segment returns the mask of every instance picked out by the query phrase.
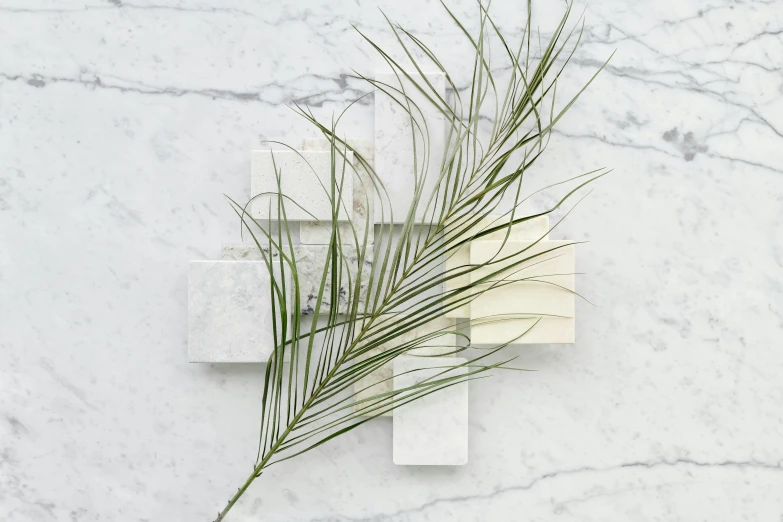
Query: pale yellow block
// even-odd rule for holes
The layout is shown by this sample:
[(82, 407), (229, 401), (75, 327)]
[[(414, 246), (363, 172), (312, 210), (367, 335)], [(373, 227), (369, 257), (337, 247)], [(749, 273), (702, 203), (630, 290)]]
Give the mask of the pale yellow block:
[[(455, 253), (444, 262), (444, 270), (454, 269), (458, 269), (470, 263), (470, 245), (469, 243), (459, 248)], [(469, 285), (470, 281), (470, 275), (466, 274), (447, 280), (444, 284), (444, 290), (448, 291)], [(445, 316), (449, 318), (468, 318), (470, 315), (470, 302), (447, 312)]]
[[(547, 215), (543, 215), (532, 219), (512, 226), (508, 240), (521, 241), (534, 241), (543, 237), (543, 240), (548, 239), (549, 225), (549, 219)], [(477, 230), (478, 231), (508, 223), (512, 215), (508, 214), (503, 216), (488, 216), (483, 219)], [(505, 237), (507, 231), (503, 229), (482, 237), (477, 241), (488, 241), (497, 240), (502, 241)], [(515, 214), (514, 218), (517, 219), (524, 217), (522, 214)]]
[[(548, 215), (544, 215), (511, 227), (508, 240), (518, 241), (548, 239), (549, 223)], [(470, 244), (477, 241), (504, 240), (507, 231), (504, 229), (472, 241), (459, 248), (451, 257), (447, 258), (444, 264), (444, 270), (456, 268), (470, 264)], [(473, 228), (470, 233), (465, 233), (468, 237), (485, 229), (510, 222), (511, 214), (503, 216), (488, 216), (481, 220), (480, 224)], [(444, 285), (444, 290), (447, 291), (466, 286), (470, 283), (470, 274), (466, 274), (447, 281)], [(470, 318), (470, 302), (453, 310), (446, 313), (446, 317), (455, 318)], [(516, 220), (523, 215), (514, 215)]]
[[(378, 394), (393, 391), (393, 360), (363, 378), (355, 384), (354, 389), (357, 394), (354, 400), (361, 400)], [(431, 333), (442, 330), (447, 330), (454, 332), (456, 320), (440, 317), (420, 327), (400, 335), (388, 342), (369, 351), (362, 359), (368, 358)], [(426, 356), (444, 355), (455, 351), (457, 346), (456, 333), (448, 333), (423, 342), (423, 346), (406, 352), (411, 355)], [(365, 407), (368, 403), (362, 403), (359, 407)], [(361, 392), (359, 391), (372, 385), (372, 387)], [(392, 416), (390, 411), (383, 416)]]
[[(499, 344), (513, 341), (513, 344), (574, 343), (575, 283), (575, 247), (570, 241), (550, 240), (536, 243), (528, 241), (508, 241), (504, 246), (501, 241), (481, 241), (472, 243), (470, 259), (471, 264), (484, 264), (495, 256), (500, 258), (519, 253), (505, 262), (479, 268), (471, 274), (471, 282), (477, 282), (494, 271), (519, 260), (535, 256), (522, 264), (496, 276), (495, 281), (507, 277), (515, 282), (505, 286), (493, 289), (477, 297), (471, 304), (471, 343), (476, 344)], [(497, 321), (495, 316), (510, 316), (517, 317)], [(490, 287), (486, 284), (479, 287)]]

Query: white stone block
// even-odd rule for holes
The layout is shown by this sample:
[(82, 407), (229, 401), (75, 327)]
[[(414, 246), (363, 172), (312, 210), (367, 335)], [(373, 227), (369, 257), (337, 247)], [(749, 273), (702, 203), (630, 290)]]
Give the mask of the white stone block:
[[(353, 185), (353, 205), (350, 222), (342, 223), (338, 225), (343, 244), (355, 244), (354, 233), (358, 244), (362, 244), (367, 223), (369, 223), (369, 231), (367, 237), (367, 245), (373, 244), (374, 238), (374, 217), (373, 210), (375, 195), (371, 175), (360, 161), (358, 156), (354, 153), (354, 165), (356, 169)], [(305, 244), (323, 245), (330, 242), (332, 228), (331, 222), (321, 223), (314, 221), (301, 221), (300, 226), (300, 243)], [(347, 142), (370, 166), (374, 166), (374, 139), (354, 139), (348, 138)], [(330, 151), (332, 144), (327, 138), (309, 138), (303, 140), (302, 147), (304, 151)]]
[[(391, 72), (377, 72), (375, 80), (391, 87), (384, 87), (390, 94), (378, 90), (375, 94), (375, 170), (382, 182), (388, 195), (378, 194), (375, 204), (375, 221), (389, 223), (392, 216), (395, 224), (404, 222), (412, 202), (416, 186), (423, 178), (423, 190), (415, 216), (417, 223), (430, 222), (432, 206), (425, 214), (425, 208), (433, 191), (437, 189), (446, 142), (446, 122), (442, 114), (401, 72), (398, 76)], [(424, 74), (441, 98), (445, 97), (445, 75), (439, 72)], [(409, 114), (403, 106), (408, 106), (405, 96), (410, 98), (411, 108), (419, 125), (413, 126)], [(427, 89), (423, 76), (409, 72), (415, 82)], [(429, 138), (429, 146), (426, 157), (424, 153), (427, 141), (420, 131), (426, 128)], [(415, 150), (416, 162), (414, 162), (414, 143), (411, 130), (415, 128)], [(421, 114), (414, 108), (414, 104), (421, 110)], [(431, 99), (436, 96), (429, 91)]]
[[(511, 341), (528, 331), (513, 344), (574, 343), (575, 315), (575, 247), (570, 241), (550, 240), (536, 243), (525, 241), (509, 241), (501, 248), (502, 241), (478, 241), (471, 244), (470, 263), (475, 264), (485, 263), (499, 253), (499, 258), (519, 253), (505, 262), (482, 267), (471, 273), (471, 281), (475, 283), (495, 270), (511, 265), (513, 261), (535, 256), (522, 264), (496, 276), (494, 281), (506, 277), (514, 282), (505, 286), (492, 289), (473, 300), (470, 307), (471, 319), (471, 339), (473, 344), (498, 344)], [(515, 316), (507, 320), (491, 322), (498, 315)]]
[[(299, 285), (300, 310), (303, 315), (314, 315), (318, 297), (318, 293), (323, 275), (323, 269), (328, 251), (328, 245), (294, 245), (293, 252), (296, 263)], [(359, 270), (359, 256), (355, 247), (348, 245), (342, 245), (343, 271), (341, 277), (341, 286), (338, 293), (339, 304), (338, 313), (345, 313), (353, 296)], [(261, 252), (255, 244), (228, 244), (223, 246), (222, 255), (223, 260), (263, 260)], [(372, 251), (369, 247), (361, 266), (359, 309), (363, 309), (372, 267)], [(331, 307), (331, 279), (328, 274), (321, 302), (320, 314), (328, 313)], [(279, 263), (276, 251), (275, 254), (275, 263)]]
[[(436, 332), (448, 332), (426, 341), (407, 353), (417, 356), (427, 356), (444, 355), (457, 350), (457, 337), (455, 333), (456, 326), (454, 319), (439, 317), (419, 327), (396, 336), (387, 342), (368, 351), (360, 360), (377, 355), (386, 351)], [(383, 365), (357, 382), (354, 387), (356, 394), (355, 400), (362, 400), (380, 394), (392, 391), (393, 387), (393, 361)], [(368, 403), (359, 403), (356, 408), (366, 407)], [(383, 416), (392, 416), (390, 411)]]
[[(541, 238), (548, 239), (549, 225), (548, 215), (543, 215), (511, 227), (508, 240), (534, 241)], [(504, 240), (507, 230), (503, 229), (474, 240), (464, 245), (445, 260), (444, 265), (444, 270), (459, 269), (470, 264), (470, 244), (477, 241), (498, 240)], [(503, 216), (488, 216), (481, 220), (480, 224), (466, 232), (463, 237), (468, 238), (480, 232), (509, 222), (512, 215), (508, 214)], [(470, 284), (470, 273), (445, 281), (444, 290), (450, 291)], [(470, 303), (466, 303), (445, 314), (447, 317), (462, 318), (470, 318)], [(524, 217), (520, 215), (514, 215), (514, 219)]]
[[(330, 200), (332, 192), (332, 174), (334, 173), (337, 186), (342, 185), (342, 192), (335, 192), (342, 200), (339, 208), (338, 219), (343, 221), (349, 219), (348, 209), (353, 209), (353, 187), (355, 172), (352, 152), (347, 153), (345, 157), (337, 154), (333, 171), (331, 152), (299, 151), (286, 150), (276, 151), (255, 150), (251, 154), (251, 197), (255, 197), (251, 205), (251, 215), (255, 218), (277, 220), (278, 214), (277, 193), (281, 192), (285, 196), (284, 201), (287, 218), (291, 221), (316, 219), (330, 221), (332, 216), (332, 204)], [(280, 173), (280, 187), (278, 187), (276, 171)]]
[[(266, 363), (274, 349), (273, 318), (270, 289), (271, 282), (267, 268), (263, 262), (251, 261), (190, 261), (189, 267), (188, 315), (189, 319), (188, 354), (190, 362)], [(276, 323), (281, 329), (279, 318)]]
[[(393, 412), (393, 462), (398, 465), (466, 465), (468, 460), (468, 382), (462, 382), (398, 407)], [(399, 390), (418, 384), (429, 378), (441, 379), (466, 374), (468, 370), (466, 366), (449, 370), (447, 374), (437, 375), (451, 367), (455, 367), (466, 362), (465, 358), (425, 358), (404, 356), (396, 359), (394, 366), (394, 389)], [(405, 400), (404, 393), (396, 397), (401, 401)]]

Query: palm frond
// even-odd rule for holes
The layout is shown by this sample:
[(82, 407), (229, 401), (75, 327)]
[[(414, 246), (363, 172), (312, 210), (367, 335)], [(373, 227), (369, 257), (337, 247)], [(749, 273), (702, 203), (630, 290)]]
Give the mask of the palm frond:
[[(439, 318), (489, 292), (523, 280), (548, 281), (525, 276), (524, 267), (559, 256), (559, 246), (531, 253), (528, 247), (504, 256), (501, 251), (514, 227), (557, 210), (581, 190), (609, 172), (602, 168), (549, 185), (576, 184), (554, 206), (541, 213), (522, 215), (524, 178), (546, 149), (553, 128), (593, 80), (595, 75), (557, 111), (555, 105), (558, 81), (580, 42), (583, 29), (578, 25), (567, 31), (570, 4), (547, 45), (531, 57), (530, 2), (526, 3), (528, 20), (519, 42), (514, 46), (505, 38), (483, 4), (478, 3), (478, 34), (472, 33), (444, 3), (445, 13), (456, 25), (474, 52), (470, 82), (465, 86), (457, 85), (435, 53), (413, 34), (386, 18), (399, 47), (400, 61), (359, 30), (359, 34), (382, 58), (398, 81), (383, 82), (355, 72), (353, 77), (366, 82), (379, 95), (392, 100), (409, 118), (414, 160), (413, 202), (401, 222), (392, 215), (392, 201), (371, 160), (362, 156), (338, 130), (344, 112), (329, 122), (321, 122), (309, 108), (296, 105), (292, 108), (328, 140), (332, 166), (330, 182), (317, 187), (327, 195), (332, 207), (331, 222), (320, 223), (331, 231), (312, 316), (306, 319), (301, 311), (296, 251), (286, 210), (298, 204), (283, 194), (278, 171), (278, 190), (269, 204), (277, 220), (254, 220), (243, 205), (229, 198), (245, 233), (253, 240), (273, 277), (270, 297), (275, 316), (275, 348), (266, 367), (257, 453), (252, 472), (215, 520), (221, 521), (254, 480), (271, 466), (296, 457), (405, 404), (489, 374), (492, 370), (520, 370), (510, 365), (515, 357), (492, 357), (536, 326), (540, 318), (513, 339), (437, 369), (436, 374), (404, 389), (391, 389), (385, 380), (364, 386), (366, 379), (404, 354), (432, 354), (421, 348), (437, 348), (436, 353), (455, 354), (471, 347), (466, 327), (513, 320), (513, 314), (464, 320), (457, 328), (432, 328)], [(374, 217), (367, 215), (365, 223), (338, 224), (340, 211), (348, 211), (344, 189), (345, 179), (362, 171), (366, 197), (375, 199), (382, 217), (372, 238)], [(445, 268), (444, 263), (472, 240), (498, 233), (502, 236), (501, 247), (486, 263)], [(427, 110), (436, 110), (447, 124), (445, 147), (440, 158), (432, 158), (431, 131), (424, 115)], [(451, 96), (444, 96), (427, 77), (427, 71), (442, 71)], [(491, 64), (490, 45), (500, 46), (505, 64)], [(508, 70), (507, 84), (502, 90), (496, 71)], [(462, 340), (456, 347), (445, 337), (457, 336)], [(360, 269), (366, 263), (373, 263), (370, 272)], [(482, 277), (465, 278), (481, 269)], [(508, 208), (497, 219), (499, 207)], [(344, 161), (352, 152), (355, 162)]]

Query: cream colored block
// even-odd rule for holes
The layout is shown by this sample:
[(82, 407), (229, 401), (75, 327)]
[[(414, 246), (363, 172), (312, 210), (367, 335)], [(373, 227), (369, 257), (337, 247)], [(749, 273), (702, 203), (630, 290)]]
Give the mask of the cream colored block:
[[(544, 215), (516, 225), (512, 226), (507, 240), (522, 241), (534, 241), (541, 238), (548, 239), (549, 225), (549, 216)], [(507, 230), (503, 229), (474, 240), (462, 246), (450, 257), (446, 259), (444, 266), (446, 270), (459, 268), (470, 264), (470, 244), (476, 241), (504, 240)], [(508, 223), (512, 215), (508, 214), (503, 216), (488, 216), (482, 219), (480, 224), (464, 235), (468, 237), (489, 228)], [(447, 291), (466, 286), (470, 283), (470, 274), (466, 274), (447, 281), (443, 289)], [(465, 318), (470, 317), (470, 302), (446, 313), (446, 317), (457, 318)], [(514, 215), (515, 219), (524, 216)]]
[[(446, 259), (444, 266), (445, 270), (453, 269), (457, 270), (470, 264), (470, 245), (469, 243), (462, 246)], [(469, 285), (470, 281), (470, 274), (467, 274), (458, 276), (446, 281), (443, 286), (445, 291), (454, 290)], [(470, 315), (470, 303), (467, 303), (446, 312), (445, 316), (451, 318), (468, 318)]]
[[(543, 238), (543, 240), (548, 239), (549, 225), (549, 219), (548, 215), (543, 215), (512, 226), (509, 235), (508, 240), (521, 241), (534, 241)], [(502, 216), (488, 216), (480, 221), (482, 222), (476, 228), (474, 233), (480, 232), (487, 229), (506, 224), (510, 221), (511, 215), (507, 214)], [(501, 241), (505, 238), (507, 230), (502, 229), (477, 239), (480, 241), (486, 241), (497, 240)], [(518, 219), (524, 217), (522, 214), (515, 214), (513, 219)]]
[[(423, 342), (421, 346), (405, 353), (418, 356), (432, 356), (449, 354), (457, 349), (457, 336), (454, 332), (456, 327), (454, 319), (440, 317), (420, 327), (399, 335), (388, 342), (369, 351), (360, 358), (360, 361), (432, 333), (445, 330), (451, 332)], [(354, 389), (357, 394), (354, 400), (362, 400), (375, 395), (392, 391), (393, 387), (393, 360), (364, 377), (356, 383)], [(368, 403), (362, 403), (356, 407), (366, 407)], [(383, 416), (392, 416), (390, 411)]]
[[(496, 282), (504, 278), (514, 282), (504, 286), (492, 289), (473, 300), (471, 304), (471, 341), (475, 344), (497, 344), (511, 342), (515, 344), (574, 343), (575, 283), (575, 249), (571, 241), (551, 240), (536, 243), (528, 241), (507, 241), (504, 246), (502, 241), (478, 241), (471, 245), (470, 264), (484, 264), (494, 257), (514, 256), (508, 260), (479, 268), (471, 273), (471, 281), (476, 283), (493, 272), (519, 260), (529, 258), (521, 264), (493, 277)], [(490, 283), (483, 283), (478, 288), (489, 288)]]
[[(255, 150), (251, 152), (251, 197), (254, 197), (251, 207), (251, 213), (254, 218), (276, 220), (278, 216), (277, 193), (280, 192), (285, 196), (284, 201), (287, 219), (292, 221), (303, 220), (332, 220), (332, 204), (330, 200), (332, 189), (332, 152), (279, 150), (275, 151)], [(335, 161), (334, 170), (337, 186), (342, 185), (341, 200), (337, 220), (345, 221), (349, 218), (348, 210), (353, 208), (353, 186), (355, 172), (353, 166), (353, 153), (349, 152), (344, 156), (338, 156)], [(280, 186), (278, 186), (276, 171), (280, 173)]]

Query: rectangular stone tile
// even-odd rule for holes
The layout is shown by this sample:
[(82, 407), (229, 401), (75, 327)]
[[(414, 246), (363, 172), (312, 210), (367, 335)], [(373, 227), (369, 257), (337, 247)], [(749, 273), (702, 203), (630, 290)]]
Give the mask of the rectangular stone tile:
[[(416, 183), (426, 171), (423, 191), (416, 214), (416, 223), (429, 221), (430, 212), (424, 212), (431, 193), (437, 188), (444, 151), (446, 147), (446, 122), (443, 116), (411, 82), (400, 73), (399, 79), (393, 72), (377, 72), (375, 80), (389, 86), (385, 87), (392, 95), (379, 91), (375, 92), (375, 171), (383, 183), (388, 197), (376, 193), (375, 218), (377, 223), (390, 221), (389, 200), (394, 223), (404, 223), (412, 202)], [(445, 96), (445, 75), (439, 71), (424, 74), (441, 97)], [(408, 105), (404, 95), (396, 91), (403, 91), (421, 111), (423, 116), (413, 109), (420, 126), (413, 126), (409, 114), (403, 107)], [(426, 159), (423, 153), (427, 140), (421, 136), (419, 128), (426, 129), (429, 136), (429, 150)], [(423, 77), (418, 74), (409, 74), (416, 82), (427, 88)], [(414, 142), (412, 138), (412, 129), (416, 129), (416, 162), (414, 162)]]
[[(438, 391), (394, 409), (393, 416), (393, 462), (398, 465), (466, 465), (468, 460), (468, 383), (464, 382)], [(466, 359), (457, 357), (445, 358), (420, 358), (403, 356), (396, 359), (394, 366), (394, 389), (399, 390), (417, 384), (442, 372), (449, 366), (454, 366), (465, 363)], [(462, 367), (435, 378), (442, 378), (467, 374), (467, 367)], [(398, 399), (404, 401), (404, 393)]]
[[(251, 197), (266, 193), (283, 192), (287, 217), (289, 221), (305, 220), (331, 220), (332, 205), (329, 199), (331, 193), (332, 157), (330, 152), (300, 151), (285, 150), (275, 151), (256, 150), (251, 152)], [(338, 216), (338, 220), (347, 220), (349, 216), (347, 210), (353, 208), (353, 185), (354, 179), (353, 152), (346, 153), (347, 163), (342, 156), (336, 158), (334, 171), (338, 185), (342, 182), (342, 203)], [(251, 214), (255, 219), (278, 219), (277, 194), (268, 194), (255, 197), (251, 205)], [(280, 172), (281, 182), (280, 191), (278, 187), (275, 168)]]
[[(475, 264), (485, 263), (500, 251), (500, 258), (530, 248), (513, 259), (525, 258), (537, 254), (542, 254), (509, 271), (494, 278), (499, 279), (506, 275), (515, 282), (503, 287), (493, 289), (471, 302), (471, 339), (473, 344), (496, 344), (510, 341), (530, 328), (536, 325), (514, 344), (574, 343), (575, 283), (575, 247), (570, 241), (550, 240), (534, 244), (528, 241), (509, 241), (500, 249), (502, 241), (478, 241), (471, 245), (470, 263)], [(498, 268), (509, 265), (514, 259), (496, 265), (479, 268), (470, 275), (474, 283)], [(494, 323), (474, 324), (486, 317), (513, 313), (521, 317)]]
[[(383, 352), (435, 332), (442, 331), (454, 332), (456, 327), (454, 319), (439, 317), (420, 327), (398, 335), (393, 339), (367, 352), (360, 360), (377, 355)], [(392, 391), (393, 361), (384, 365), (361, 379), (354, 387), (356, 394), (355, 400), (362, 400), (375, 395)], [(457, 349), (457, 337), (455, 333), (446, 333), (435, 338), (424, 342), (418, 347), (408, 352), (412, 355), (424, 356), (444, 355)], [(361, 403), (356, 408), (366, 407), (367, 403)], [(391, 412), (387, 412), (382, 416), (391, 416)]]
[[(548, 215), (543, 215), (512, 227), (507, 240), (523, 240), (534, 241), (540, 238), (548, 239), (549, 223)], [(471, 243), (476, 241), (499, 240), (504, 240), (507, 230), (501, 230), (472, 241), (462, 246), (452, 255), (445, 260), (444, 265), (445, 270), (457, 269), (470, 264), (470, 253)], [(481, 220), (481, 223), (464, 234), (464, 237), (469, 237), (481, 231), (509, 222), (511, 215), (489, 216)], [(453, 290), (470, 284), (470, 274), (466, 274), (444, 282), (444, 291)], [(463, 318), (470, 317), (470, 302), (446, 313), (446, 317)], [(515, 215), (515, 219), (523, 216)]]
[[(373, 210), (375, 195), (371, 175), (359, 161), (358, 156), (354, 155), (354, 164), (356, 168), (353, 185), (353, 205), (350, 222), (338, 224), (340, 235), (344, 244), (354, 244), (354, 233), (358, 239), (359, 244), (362, 243), (367, 223), (370, 225), (368, 236), (368, 245), (373, 244), (374, 236), (374, 217)], [(313, 221), (301, 221), (300, 226), (300, 243), (305, 244), (326, 244), (330, 242), (332, 227), (331, 222), (320, 223)], [(356, 139), (348, 138), (347, 143), (367, 162), (372, 166), (374, 162), (374, 139)], [(302, 149), (308, 151), (330, 151), (332, 143), (326, 138), (309, 138), (303, 140)]]
[(189, 267), (188, 315), (189, 319), (188, 352), (189, 362), (226, 363), (266, 363), (274, 349), (273, 318), (270, 297), (270, 277), (266, 266), (263, 262), (251, 261), (190, 261)]
[[(328, 251), (328, 245), (294, 245), (294, 254), (296, 262), (299, 284), (300, 310), (303, 315), (314, 315), (325, 261)], [(341, 277), (341, 287), (339, 291), (339, 313), (346, 313), (349, 300), (353, 298), (351, 291), (355, 286), (358, 270), (359, 256), (355, 247), (344, 244), (342, 248), (344, 260), (348, 265)], [(257, 260), (264, 259), (256, 244), (233, 244), (223, 246), (222, 255), (223, 260)], [(361, 268), (362, 278), (359, 306), (363, 308), (372, 265), (372, 251), (367, 252)], [(327, 280), (322, 298), (320, 313), (324, 314), (329, 312), (331, 305), (331, 282)], [(349, 274), (351, 279), (350, 286), (348, 280)]]

